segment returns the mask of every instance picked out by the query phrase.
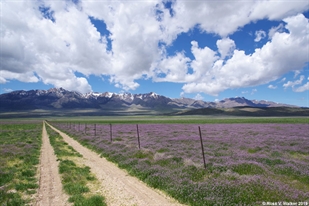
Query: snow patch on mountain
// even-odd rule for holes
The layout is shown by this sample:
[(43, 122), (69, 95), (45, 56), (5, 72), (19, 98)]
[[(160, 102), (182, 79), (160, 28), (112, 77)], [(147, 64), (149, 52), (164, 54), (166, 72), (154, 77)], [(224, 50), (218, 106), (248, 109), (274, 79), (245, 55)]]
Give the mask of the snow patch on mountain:
[(181, 109), (215, 108), (249, 107), (294, 107), (296, 106), (283, 104), (262, 100), (263, 101), (253, 100), (249, 100), (243, 97), (227, 98), (223, 100), (214, 102), (208, 102), (187, 98), (172, 99), (152, 92), (144, 94), (121, 93), (103, 92), (105, 93), (96, 92), (92, 92), (84, 94), (72, 91), (68, 91), (62, 88), (52, 88), (48, 90), (15, 91), (0, 95), (0, 102), (3, 108), (11, 109), (14, 108), (22, 109), (54, 108), (98, 108), (96, 109), (111, 108), (117, 110), (117, 108), (144, 107), (143, 108), (151, 109), (156, 108), (162, 110), (174, 108)]

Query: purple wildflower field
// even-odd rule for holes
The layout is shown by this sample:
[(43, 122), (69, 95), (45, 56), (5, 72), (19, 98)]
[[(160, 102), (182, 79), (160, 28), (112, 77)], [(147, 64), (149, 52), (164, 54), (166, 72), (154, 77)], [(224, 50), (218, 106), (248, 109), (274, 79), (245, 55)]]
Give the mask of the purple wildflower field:
[[(309, 201), (309, 124), (205, 124), (201, 125), (193, 124), (139, 124), (139, 131), (141, 150), (138, 149), (136, 124), (112, 124), (112, 135), (113, 141), (110, 140), (110, 124), (88, 124), (85, 132), (85, 124), (75, 124), (69, 125), (61, 123), (52, 123), (58, 128), (99, 152), (108, 159), (118, 164), (120, 168), (125, 168), (131, 174), (136, 176), (151, 186), (163, 190), (181, 202), (191, 205), (238, 204), (245, 204), (254, 205), (263, 202), (290, 201), (296, 202)], [(201, 126), (206, 162), (206, 169), (204, 169), (198, 126)]]

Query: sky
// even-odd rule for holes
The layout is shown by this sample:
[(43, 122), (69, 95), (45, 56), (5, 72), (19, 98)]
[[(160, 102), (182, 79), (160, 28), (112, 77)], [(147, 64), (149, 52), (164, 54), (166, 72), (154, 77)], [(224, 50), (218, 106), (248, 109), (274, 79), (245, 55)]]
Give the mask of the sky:
[(207, 101), (216, 101), (232, 97), (244, 97), (248, 99), (266, 100), (300, 106), (309, 107), (309, 0), (192, 0), (61, 0), (57, 1), (43, 0), (0, 0), (0, 93), (6, 93), (15, 90), (47, 89), (55, 87), (84, 93), (93, 92), (112, 92), (119, 93), (128, 92), (136, 94), (153, 92), (172, 98), (186, 97)]

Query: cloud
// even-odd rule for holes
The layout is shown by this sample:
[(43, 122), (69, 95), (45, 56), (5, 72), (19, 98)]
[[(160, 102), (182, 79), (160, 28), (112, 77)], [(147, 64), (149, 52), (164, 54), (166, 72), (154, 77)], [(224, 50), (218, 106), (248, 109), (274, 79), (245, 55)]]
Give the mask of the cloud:
[(1, 72), (1, 76), (4, 80), (4, 83), (8, 81), (8, 80), (15, 79), (21, 81), (21, 82), (34, 83), (39, 81), (39, 79), (35, 74), (34, 72), (29, 71), (29, 72), (27, 71), (23, 73), (18, 73), (4, 70), (2, 71)]
[[(252, 89), (250, 94), (253, 95), (259, 90), (256, 89)], [(244, 94), (248, 94), (250, 92), (248, 91), (243, 91), (240, 93)]]
[[(155, 11), (156, 5), (159, 1), (144, 2), (132, 1), (123, 2), (125, 1), (115, 2), (111, 1), (103, 2), (93, 2), (83, 1), (82, 4), (84, 9), (87, 14), (105, 22), (108, 30), (111, 34), (109, 37), (112, 43), (112, 53), (109, 59), (110, 63), (105, 74), (111, 76), (110, 81), (126, 90), (134, 90), (140, 85), (134, 81), (147, 76), (151, 76), (154, 66), (161, 58), (162, 52), (158, 45), (162, 38), (162, 32), (160, 28), (160, 23), (155, 17)], [(166, 61), (173, 61), (170, 59), (166, 59)]]
[(255, 32), (255, 36), (256, 36), (254, 40), (256, 42), (258, 42), (262, 39), (266, 37), (266, 32), (261, 30)]
[[(154, 81), (161, 81), (182, 82), (186, 82), (185, 76), (186, 78), (188, 71), (188, 62), (191, 60), (187, 57), (186, 57), (184, 53), (176, 53), (176, 55), (172, 56), (166, 56), (162, 58), (154, 72), (155, 72)], [(160, 74), (164, 74), (164, 78), (160, 78)]]
[(234, 41), (228, 38), (223, 38), (225, 39), (221, 39), (217, 41), (218, 52), (220, 53), (221, 57), (221, 59), (224, 59), (226, 57), (230, 57), (235, 49), (236, 45), (235, 45)]
[(196, 100), (203, 100), (204, 98), (202, 95), (198, 94), (193, 98)]
[(7, 93), (14, 91), (12, 90), (14, 89), (4, 88), (2, 90)]
[[(255, 49), (254, 54), (246, 55), (244, 51), (235, 49), (231, 58), (228, 59), (225, 63), (221, 60), (216, 60), (216, 55), (212, 53), (213, 55), (210, 59), (214, 62), (208, 62), (208, 64), (195, 64), (195, 70), (199, 70), (204, 71), (200, 77), (199, 81), (190, 82), (186, 83), (183, 87), (184, 92), (189, 93), (198, 92), (202, 92), (213, 95), (218, 95), (218, 93), (229, 88), (238, 88), (257, 85), (264, 84), (277, 79), (287, 72), (297, 70), (301, 70), (309, 60), (309, 56), (307, 54), (307, 49), (309, 45), (309, 36), (305, 34), (309, 28), (308, 20), (301, 14), (284, 19), (286, 23), (285, 28), (290, 32), (279, 33), (275, 33), (270, 41), (265, 44), (262, 48)], [(193, 53), (196, 59), (199, 56)]]
[(203, 80), (203, 76), (206, 74), (211, 73), (210, 69), (212, 68), (214, 63), (220, 57), (218, 57), (216, 52), (210, 49), (209, 47), (199, 48), (198, 43), (199, 42), (193, 41), (191, 43), (191, 51), (194, 56), (195, 59), (191, 62), (191, 67), (193, 70), (193, 74), (189, 74), (188, 76), (192, 78), (191, 81), (199, 81)]
[[(4, 18), (3, 23), (5, 30), (1, 33), (2, 37), (1, 41), (6, 42), (0, 56), (5, 74), (5, 79), (16, 79), (26, 82), (33, 82), (38, 81), (37, 77), (45, 83), (49, 83), (55, 86), (82, 91), (91, 91), (91, 87), (85, 78), (77, 78), (72, 71), (77, 71), (85, 75), (95, 74), (96, 75), (107, 73), (110, 65), (107, 59), (111, 57), (106, 51), (106, 45), (95, 28), (91, 23), (87, 15), (82, 12), (73, 4), (66, 5), (59, 7), (60, 2), (50, 2), (51, 5), (44, 5), (58, 10), (54, 13), (55, 23), (48, 19), (44, 18), (43, 14), (39, 12), (40, 4), (34, 1), (26, 1), (16, 3), (12, 2), (3, 4), (5, 16), (11, 16), (5, 13), (10, 12), (17, 17), (13, 20)], [(11, 42), (14, 42), (20, 46), (5, 46)], [(24, 75), (28, 77), (35, 73), (31, 78), (22, 78)], [(17, 49), (12, 53), (11, 48)]]
[(276, 86), (275, 86), (271, 84), (267, 86), (269, 87), (267, 88), (272, 89), (276, 89), (278, 87)]
[[(305, 78), (304, 74), (303, 76), (302, 74), (299, 79), (294, 81), (288, 81), (287, 83), (283, 84), (283, 86), (286, 90), (289, 87), (291, 87), (294, 92), (303, 92), (309, 90), (309, 82), (308, 82), (305, 84), (301, 86), (297, 87), (295, 86), (302, 84), (302, 83)], [(309, 78), (308, 79), (309, 81)]]
[(309, 90), (309, 82), (307, 82), (307, 83), (299, 87), (294, 89), (295, 92), (303, 92)]
[[(66, 1), (15, 1), (3, 0), (1, 4), (2, 8), (2, 14), (0, 34), (1, 48), (0, 52), (1, 70), (0, 83), (4, 84), (10, 80), (15, 79), (25, 82), (41, 82), (63, 88), (87, 92), (92, 90), (87, 78), (89, 75), (106, 76), (112, 84), (124, 90), (133, 90), (140, 86), (135, 80), (146, 78), (151, 78), (155, 81), (167, 81), (184, 83), (183, 89), (185, 93), (200, 92), (215, 95), (226, 89), (258, 85), (278, 78), (288, 71), (301, 69), (308, 59), (304, 51), (308, 46), (308, 20), (300, 13), (309, 9), (309, 3), (305, 1), (290, 2), (282, 1), (271, 2), (267, 1), (232, 1), (227, 4), (214, 1), (188, 1), (178, 0), (172, 1), (171, 10), (164, 6), (164, 2), (160, 0), (148, 1), (91, 1), (81, 0), (76, 2)], [(283, 31), (279, 28), (269, 31), (270, 41), (251, 55), (246, 55), (244, 51), (238, 50), (234, 41), (228, 37), (248, 23), (261, 19), (284, 20), (286, 24)], [(197, 40), (191, 41), (191, 51), (195, 58), (190, 59), (184, 52), (179, 52), (171, 56), (166, 53), (166, 48), (172, 44), (179, 34), (189, 31), (196, 27), (202, 32), (212, 33), (221, 38), (217, 42), (217, 52), (207, 47), (200, 48)], [(91, 22), (90, 17), (105, 23), (108, 34), (101, 34)], [(85, 75), (77, 78), (76, 72)]]
[(297, 70), (295, 71), (294, 72), (294, 78), (295, 78), (302, 72), (298, 70)]
[[(233, 33), (250, 22), (262, 19), (280, 20), (296, 14), (300, 13), (309, 9), (309, 3), (305, 1), (290, 2), (282, 1), (256, 1), (252, 0), (244, 1), (230, 1), (227, 5), (219, 1), (189, 1), (179, 0), (177, 1), (173, 1), (172, 7), (174, 15), (172, 17), (169, 15), (164, 15), (163, 24), (167, 28), (169, 33), (174, 35), (183, 32), (187, 32), (191, 27), (198, 25), (201, 30), (210, 33), (218, 34), (223, 37), (225, 37)], [(183, 18), (185, 17), (191, 17), (189, 18)]]
[(289, 87), (295, 88), (293, 87), (302, 83), (305, 77), (303, 76), (305, 75), (301, 75), (299, 80), (293, 81), (295, 82), (291, 81), (286, 82), (288, 83), (283, 84), (283, 87), (286, 89)]
[(252, 89), (251, 94), (252, 95), (257, 92), (257, 89)]
[[(86, 93), (90, 91), (92, 91), (91, 87), (88, 82), (86, 78), (82, 77), (77, 77), (73, 74), (68, 76), (64, 79), (62, 80), (60, 79), (50, 78), (45, 78), (43, 79), (43, 83), (47, 84), (51, 84), (58, 88), (63, 87), (69, 90), (74, 91), (78, 91), (82, 93)], [(71, 76), (71, 78), (69, 78), (67, 77)]]
[(8, 82), (4, 77), (0, 76), (0, 84), (4, 84)]
[(282, 33), (284, 30), (284, 26), (282, 23), (280, 24), (276, 27), (273, 27), (269, 30), (268, 35), (269, 39), (271, 39), (275, 33), (280, 32), (278, 33)]
[(277, 1), (256, 1), (254, 6), (249, 15), (251, 19), (262, 19), (264, 18), (272, 20), (280, 20), (304, 11), (308, 10), (309, 6), (309, 3), (305, 1), (289, 1), (279, 0)]

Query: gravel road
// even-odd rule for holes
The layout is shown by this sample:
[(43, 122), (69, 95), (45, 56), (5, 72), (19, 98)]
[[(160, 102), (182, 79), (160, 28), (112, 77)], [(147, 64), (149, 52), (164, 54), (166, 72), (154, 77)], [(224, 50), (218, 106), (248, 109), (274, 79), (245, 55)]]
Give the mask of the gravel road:
[[(60, 134), (69, 145), (73, 147), (76, 151), (83, 155), (83, 164), (90, 167), (92, 172), (98, 179), (101, 184), (99, 191), (106, 199), (107, 205), (112, 206), (129, 206), (133, 205), (138, 206), (172, 206), (181, 205), (173, 199), (169, 197), (162, 192), (158, 190), (151, 188), (141, 181), (136, 178), (129, 175), (126, 171), (119, 168), (114, 164), (101, 157), (96, 153), (83, 146), (73, 139), (64, 133), (55, 128), (51, 126), (51, 128)], [(48, 161), (47, 159), (42, 161)]]
[(42, 137), (42, 145), (40, 158), (39, 175), (40, 175), (39, 182), (39, 186), (37, 199), (36, 204), (38, 206), (53, 206), (72, 205), (67, 202), (68, 196), (63, 192), (62, 187), (61, 178), (58, 171), (58, 164), (56, 156), (55, 156), (53, 148), (50, 143), (48, 135), (46, 131), (45, 125), (43, 122)]

